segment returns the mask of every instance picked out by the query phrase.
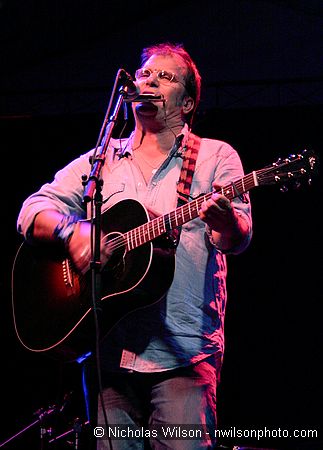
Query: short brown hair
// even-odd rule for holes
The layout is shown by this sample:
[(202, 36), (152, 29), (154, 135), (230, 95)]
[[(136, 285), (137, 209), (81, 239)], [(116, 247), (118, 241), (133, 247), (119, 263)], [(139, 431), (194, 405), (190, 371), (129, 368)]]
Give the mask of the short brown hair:
[(194, 107), (192, 111), (187, 114), (187, 122), (191, 124), (193, 119), (193, 116), (198, 105), (200, 100), (201, 90), (201, 77), (196, 65), (189, 54), (184, 48), (183, 44), (174, 44), (167, 42), (163, 43), (157, 44), (144, 48), (141, 55), (141, 64), (144, 65), (151, 56), (156, 55), (160, 55), (164, 56), (175, 55), (179, 56), (184, 62), (187, 68), (187, 73), (185, 77), (185, 86), (186, 90), (190, 97), (192, 97), (194, 101)]

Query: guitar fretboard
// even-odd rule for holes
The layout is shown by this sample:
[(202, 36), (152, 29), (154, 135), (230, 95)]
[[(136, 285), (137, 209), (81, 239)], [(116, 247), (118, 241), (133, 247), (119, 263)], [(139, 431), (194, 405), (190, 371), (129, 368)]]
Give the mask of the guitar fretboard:
[[(164, 215), (151, 220), (142, 225), (127, 232), (123, 236), (123, 245), (125, 245), (128, 252), (140, 246), (157, 238), (167, 232), (177, 228), (186, 223), (198, 217), (201, 204), (212, 197), (213, 192), (210, 192), (195, 199), (187, 203)], [(258, 185), (257, 176), (257, 172), (254, 171), (239, 180), (224, 187), (214, 192), (220, 193), (231, 200), (242, 195), (254, 187)]]

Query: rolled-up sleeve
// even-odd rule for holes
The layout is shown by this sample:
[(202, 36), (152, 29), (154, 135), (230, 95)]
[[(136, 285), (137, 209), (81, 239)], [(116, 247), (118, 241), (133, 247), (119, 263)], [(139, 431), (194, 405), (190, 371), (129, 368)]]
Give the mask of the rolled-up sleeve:
[(27, 240), (35, 218), (38, 213), (45, 210), (55, 210), (67, 215), (74, 215), (84, 219), (85, 211), (82, 206), (82, 197), (84, 188), (82, 184), (82, 175), (88, 174), (90, 166), (89, 163), (89, 152), (74, 160), (63, 169), (57, 172), (52, 182), (44, 184), (39, 190), (28, 197), (23, 203), (17, 219), (17, 229)]
[[(220, 147), (217, 153), (213, 184), (222, 188), (230, 187), (236, 182), (240, 181), (244, 176), (244, 171), (240, 157), (235, 149), (227, 143), (216, 141)], [(246, 222), (248, 231), (241, 242), (224, 253), (238, 254), (244, 251), (248, 246), (252, 237), (252, 220), (251, 207), (249, 193), (241, 193), (241, 196), (237, 191), (237, 195), (232, 200), (232, 205), (237, 215)], [(213, 240), (211, 230), (206, 224), (206, 232), (212, 245), (216, 246)], [(214, 141), (210, 140), (205, 140), (210, 146), (214, 145)]]

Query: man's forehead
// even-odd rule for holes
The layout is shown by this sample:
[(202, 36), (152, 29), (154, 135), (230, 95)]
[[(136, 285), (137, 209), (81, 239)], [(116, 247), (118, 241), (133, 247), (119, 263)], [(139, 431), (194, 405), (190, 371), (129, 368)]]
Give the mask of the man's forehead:
[(186, 65), (180, 56), (176, 55), (152, 55), (145, 63), (143, 66), (144, 67), (159, 69), (167, 69), (175, 72), (179, 71), (181, 73), (185, 73), (187, 69)]

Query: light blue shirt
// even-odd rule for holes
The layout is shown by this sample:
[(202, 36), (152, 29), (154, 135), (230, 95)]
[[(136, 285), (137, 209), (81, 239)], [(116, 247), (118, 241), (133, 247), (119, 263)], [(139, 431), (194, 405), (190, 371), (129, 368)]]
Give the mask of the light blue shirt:
[[(221, 362), (224, 349), (224, 320), (227, 297), (226, 280), (227, 273), (226, 256), (216, 248), (204, 222), (197, 218), (183, 225), (179, 244), (176, 251), (176, 262), (173, 282), (164, 298), (153, 305), (133, 312), (122, 319), (111, 331), (103, 342), (101, 353), (103, 370), (133, 370), (143, 372), (155, 372), (172, 369), (197, 362), (211, 355)], [(177, 207), (177, 195), (176, 191), (182, 164), (181, 150), (174, 147), (165, 161), (146, 183), (130, 145), (131, 139), (111, 139), (102, 172), (103, 184), (103, 211), (124, 199), (136, 199), (148, 209), (160, 215), (168, 213)], [(36, 214), (45, 209), (55, 209), (65, 214), (83, 218), (87, 215), (82, 206), (83, 192), (82, 175), (90, 173), (89, 159), (91, 151), (76, 159), (56, 174), (52, 182), (44, 185), (24, 202), (18, 218), (18, 231), (27, 237)], [(218, 140), (202, 138), (191, 189), (192, 198), (212, 191), (212, 184), (225, 186), (244, 177), (243, 167), (237, 152), (227, 143)], [(230, 253), (240, 253), (248, 246), (252, 233), (251, 204), (236, 198), (232, 202), (236, 211), (248, 223), (249, 233), (244, 242), (237, 248), (231, 249)], [(182, 146), (187, 141), (188, 129), (184, 126)]]

